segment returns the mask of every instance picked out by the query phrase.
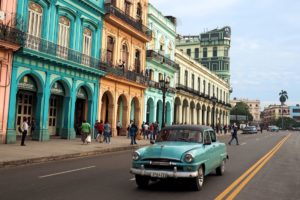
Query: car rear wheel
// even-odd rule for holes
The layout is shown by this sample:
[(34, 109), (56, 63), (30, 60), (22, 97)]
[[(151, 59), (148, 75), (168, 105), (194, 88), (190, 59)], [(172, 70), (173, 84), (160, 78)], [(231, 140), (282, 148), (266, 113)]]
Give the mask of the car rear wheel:
[(224, 159), (221, 163), (221, 165), (217, 168), (216, 169), (216, 173), (218, 176), (222, 176), (224, 174), (225, 170), (225, 161)]
[(135, 175), (136, 183), (137, 184), (139, 188), (146, 188), (148, 186), (150, 179), (150, 178), (145, 176)]
[(197, 177), (193, 179), (193, 184), (192, 186), (193, 190), (198, 191), (200, 191), (202, 189), (204, 181), (204, 171), (202, 166), (200, 166), (198, 170), (198, 175)]

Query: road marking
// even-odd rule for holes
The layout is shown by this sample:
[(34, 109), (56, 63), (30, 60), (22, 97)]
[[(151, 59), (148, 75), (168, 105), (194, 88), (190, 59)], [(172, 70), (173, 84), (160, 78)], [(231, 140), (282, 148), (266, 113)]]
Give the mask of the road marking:
[(134, 177), (128, 180), (132, 181), (135, 181), (135, 177)]
[[(289, 134), (276, 144), (276, 146), (272, 149), (258, 161), (243, 174), (237, 179), (219, 195), (214, 199), (217, 200), (221, 200), (226, 196), (237, 186), (238, 186), (231, 195), (229, 199), (229, 197), (225, 199), (232, 200), (254, 176), (266, 163), (279, 149), (282, 145), (290, 136), (290, 134)], [(242, 183), (239, 187), (238, 185), (242, 182)], [(247, 179), (246, 177), (249, 175), (249, 176)]]
[(65, 171), (51, 174), (40, 176), (38, 177), (42, 179), (42, 178), (46, 178), (48, 177), (60, 175), (74, 172), (79, 171), (85, 170), (97, 167), (95, 166), (90, 166), (88, 167), (87, 167), (76, 169)]

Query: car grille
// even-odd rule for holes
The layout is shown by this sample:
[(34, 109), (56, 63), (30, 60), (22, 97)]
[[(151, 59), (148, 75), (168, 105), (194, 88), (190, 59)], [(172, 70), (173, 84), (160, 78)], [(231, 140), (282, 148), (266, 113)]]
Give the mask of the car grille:
[(183, 167), (181, 166), (176, 165), (182, 161), (174, 159), (160, 158), (146, 158), (142, 160), (150, 162), (144, 165), (145, 169), (163, 170), (171, 170), (173, 171), (175, 166), (179, 171), (183, 170)]
[[(155, 165), (145, 164), (144, 167), (145, 169), (156, 170), (162, 170), (173, 171), (175, 166), (173, 165), (163, 166), (165, 165)], [(181, 166), (176, 166), (177, 170), (179, 171), (183, 171), (183, 167)]]

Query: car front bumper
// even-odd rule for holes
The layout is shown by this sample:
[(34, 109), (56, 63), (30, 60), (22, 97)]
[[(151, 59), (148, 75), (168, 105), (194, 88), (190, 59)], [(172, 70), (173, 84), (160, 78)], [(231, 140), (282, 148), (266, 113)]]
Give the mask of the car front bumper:
[(154, 170), (143, 169), (132, 168), (130, 169), (130, 173), (137, 175), (153, 177), (154, 178), (191, 178), (199, 176), (197, 171), (189, 172), (178, 172), (176, 168), (176, 166), (173, 171)]

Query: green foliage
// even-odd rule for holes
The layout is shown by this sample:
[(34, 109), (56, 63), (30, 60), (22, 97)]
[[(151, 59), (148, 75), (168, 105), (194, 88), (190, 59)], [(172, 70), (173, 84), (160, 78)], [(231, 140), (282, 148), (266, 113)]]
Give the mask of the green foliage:
[(287, 92), (283, 90), (281, 90), (281, 92), (279, 94), (280, 98), (279, 99), (282, 105), (283, 104), (284, 104), (288, 98)]
[(279, 127), (281, 127), (282, 125), (282, 119), (283, 119), (283, 129), (288, 129), (292, 127), (297, 127), (297, 124), (300, 124), (298, 123), (293, 119), (288, 117), (282, 117), (284, 118), (279, 117), (277, 120), (275, 120), (274, 124)]
[(231, 115), (246, 115), (248, 119), (248, 121), (253, 121), (253, 117), (249, 110), (249, 108), (247, 104), (243, 102), (239, 102), (231, 109), (230, 114)]

